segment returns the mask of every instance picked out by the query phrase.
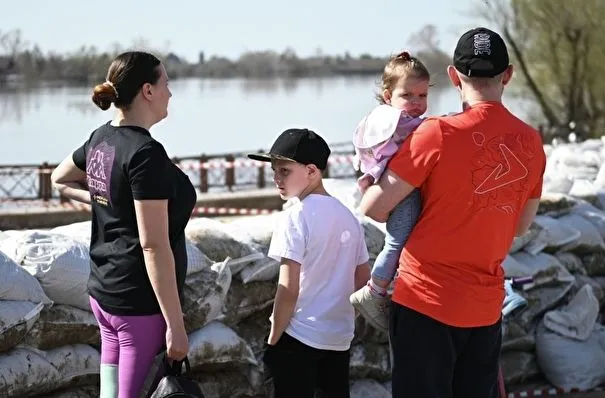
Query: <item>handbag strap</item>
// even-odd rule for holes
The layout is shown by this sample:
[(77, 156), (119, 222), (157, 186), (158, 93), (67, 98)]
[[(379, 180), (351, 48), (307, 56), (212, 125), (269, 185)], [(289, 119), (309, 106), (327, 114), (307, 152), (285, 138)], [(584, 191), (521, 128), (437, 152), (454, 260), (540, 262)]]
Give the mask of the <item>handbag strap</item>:
[[(168, 359), (166, 356), (167, 370), (167, 374), (174, 376), (186, 375), (190, 373), (190, 363), (188, 357), (185, 357), (183, 360), (179, 361), (174, 360), (171, 365), (168, 363)], [(183, 372), (183, 363), (185, 366), (185, 372)]]

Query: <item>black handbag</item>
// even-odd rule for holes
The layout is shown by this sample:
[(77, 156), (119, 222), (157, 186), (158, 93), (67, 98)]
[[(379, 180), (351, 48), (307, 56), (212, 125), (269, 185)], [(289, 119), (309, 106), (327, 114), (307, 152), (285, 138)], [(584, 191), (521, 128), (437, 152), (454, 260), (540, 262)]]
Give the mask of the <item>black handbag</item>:
[[(198, 383), (193, 380), (190, 375), (190, 365), (187, 357), (182, 361), (175, 361), (171, 364), (166, 363), (166, 374), (160, 381), (157, 387), (150, 398), (205, 398)], [(183, 363), (185, 366), (185, 372), (182, 371)]]

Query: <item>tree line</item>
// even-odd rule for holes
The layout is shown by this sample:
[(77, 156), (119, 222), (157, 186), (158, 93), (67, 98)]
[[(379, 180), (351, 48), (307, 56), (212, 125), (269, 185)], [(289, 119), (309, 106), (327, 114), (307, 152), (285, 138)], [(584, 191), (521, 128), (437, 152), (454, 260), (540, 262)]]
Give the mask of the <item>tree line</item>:
[[(234, 60), (218, 55), (207, 56), (202, 50), (195, 62), (189, 62), (177, 54), (152, 48), (146, 40), (139, 40), (126, 48), (115, 43), (110, 50), (102, 51), (93, 46), (82, 46), (77, 50), (67, 54), (45, 53), (36, 45), (25, 40), (20, 29), (6, 32), (0, 31), (0, 83), (18, 79), (25, 82), (54, 81), (76, 84), (96, 82), (104, 79), (107, 66), (118, 53), (128, 49), (144, 49), (159, 55), (163, 60), (173, 79), (188, 77), (221, 78), (241, 77), (246, 78), (268, 78), (285, 77), (294, 78), (305, 77), (377, 75), (381, 73), (390, 54), (379, 56), (365, 54), (355, 57), (346, 52), (341, 55), (325, 55), (319, 50), (311, 57), (299, 57), (293, 49), (289, 48), (281, 52), (273, 51), (253, 51), (244, 53)], [(425, 49), (418, 55), (436, 75), (435, 85), (443, 84), (443, 72), (450, 59), (442, 50)]]

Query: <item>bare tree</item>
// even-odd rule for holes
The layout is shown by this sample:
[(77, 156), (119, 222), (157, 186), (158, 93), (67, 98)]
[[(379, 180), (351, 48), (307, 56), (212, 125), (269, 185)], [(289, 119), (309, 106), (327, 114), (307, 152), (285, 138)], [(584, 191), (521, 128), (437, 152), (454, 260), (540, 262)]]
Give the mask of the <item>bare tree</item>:
[(605, 31), (602, 21), (605, 16), (605, 3), (598, 0), (571, 0), (563, 1), (541, 0), (480, 0), (475, 8), (482, 18), (497, 25), (508, 44), (514, 61), (525, 82), (523, 89), (528, 97), (532, 97), (538, 104), (547, 123), (554, 131), (573, 122), (595, 132), (604, 125), (604, 107), (605, 85), (599, 78), (605, 71), (605, 52), (599, 42)]

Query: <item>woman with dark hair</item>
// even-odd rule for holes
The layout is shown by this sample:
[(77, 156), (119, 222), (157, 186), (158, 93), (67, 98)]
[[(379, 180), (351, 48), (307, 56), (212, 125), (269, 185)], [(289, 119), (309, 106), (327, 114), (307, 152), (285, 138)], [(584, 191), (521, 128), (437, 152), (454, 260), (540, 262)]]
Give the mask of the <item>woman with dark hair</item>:
[(196, 201), (196, 193), (188, 177), (172, 163), (162, 145), (150, 135), (149, 129), (167, 116), (167, 106), (171, 96), (166, 70), (158, 58), (146, 52), (126, 52), (116, 57), (110, 65), (105, 83), (95, 86), (92, 101), (104, 111), (113, 104), (118, 109), (115, 118), (95, 130), (86, 142), (69, 156), (53, 171), (52, 182), (64, 197), (91, 204), (92, 222), (90, 251), (91, 269), (88, 285), (91, 307), (101, 330), (101, 397), (128, 398), (137, 397), (155, 357), (165, 346), (169, 359), (182, 360), (188, 352), (188, 341), (185, 329), (180, 299), (187, 269), (186, 243), (184, 230)]

